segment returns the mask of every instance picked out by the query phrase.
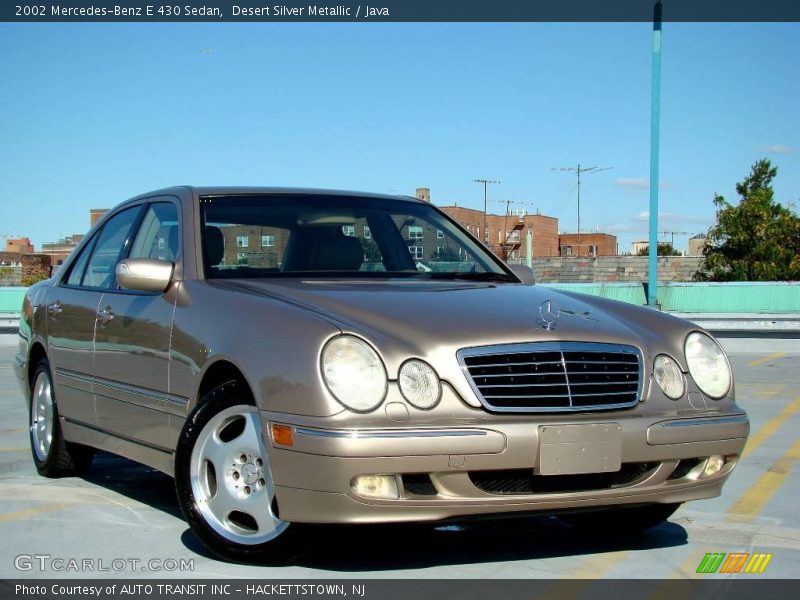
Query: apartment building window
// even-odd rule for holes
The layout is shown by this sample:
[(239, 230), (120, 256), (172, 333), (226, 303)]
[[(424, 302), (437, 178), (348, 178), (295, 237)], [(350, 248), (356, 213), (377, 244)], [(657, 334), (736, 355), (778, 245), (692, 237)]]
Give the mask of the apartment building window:
[(422, 260), (424, 255), (424, 251), (423, 246), (409, 246), (409, 250), (414, 260)]
[(245, 235), (238, 235), (236, 239), (237, 248), (238, 247), (243, 248), (245, 248), (249, 247), (249, 236)]
[(355, 226), (353, 225), (345, 225), (343, 226), (342, 227), (342, 231), (345, 236), (355, 237)]
[(422, 226), (414, 225), (408, 225), (408, 239), (414, 240), (415, 239), (423, 239), (424, 235), (423, 228)]
[(366, 239), (370, 239), (372, 238), (371, 233), (369, 226), (364, 225), (363, 230), (363, 238)]
[(240, 265), (247, 265), (249, 262), (248, 254), (243, 252), (239, 252), (238, 254), (237, 252), (237, 263)]
[(266, 234), (261, 236), (261, 247), (275, 247), (275, 236), (272, 234)]
[(438, 229), (437, 230), (437, 239), (444, 239), (444, 233), (442, 230)]

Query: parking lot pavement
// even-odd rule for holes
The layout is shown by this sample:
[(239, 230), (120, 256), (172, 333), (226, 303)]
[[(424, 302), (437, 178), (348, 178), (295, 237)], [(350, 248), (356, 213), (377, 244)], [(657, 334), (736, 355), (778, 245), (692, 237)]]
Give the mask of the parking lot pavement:
[[(632, 539), (593, 539), (580, 535), (551, 517), (477, 523), (467, 526), (321, 527), (313, 530), (309, 553), (292, 566), (272, 567), (233, 565), (215, 560), (204, 551), (181, 517), (170, 477), (109, 454), (97, 457), (87, 477), (50, 480), (36, 476), (30, 454), (24, 402), (11, 369), (13, 347), (0, 345), (0, 577), (70, 577), (105, 576), (309, 578), (595, 578), (600, 577), (697, 578), (696, 568), (707, 552), (773, 553), (767, 569), (760, 577), (793, 578), (800, 575), (800, 519), (798, 515), (800, 442), (800, 355), (779, 352), (732, 353), (731, 360), (737, 383), (737, 396), (750, 415), (753, 431), (745, 454), (720, 498), (685, 504), (668, 523)], [(553, 590), (577, 594), (576, 581), (553, 582)], [(81, 571), (65, 570), (70, 562), (56, 563), (55, 558), (83, 562)]]

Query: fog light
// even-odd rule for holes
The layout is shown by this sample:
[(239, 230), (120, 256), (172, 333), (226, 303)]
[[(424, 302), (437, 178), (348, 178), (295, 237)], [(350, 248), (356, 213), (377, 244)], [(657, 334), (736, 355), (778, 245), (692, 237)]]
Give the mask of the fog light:
[(719, 473), (722, 469), (725, 463), (725, 457), (717, 455), (714, 455), (709, 457), (706, 461), (703, 473), (704, 477), (710, 477)]
[(397, 483), (395, 477), (391, 475), (362, 475), (354, 478), (352, 482), (352, 488), (355, 493), (360, 496), (372, 498), (389, 499), (398, 499), (399, 495)]

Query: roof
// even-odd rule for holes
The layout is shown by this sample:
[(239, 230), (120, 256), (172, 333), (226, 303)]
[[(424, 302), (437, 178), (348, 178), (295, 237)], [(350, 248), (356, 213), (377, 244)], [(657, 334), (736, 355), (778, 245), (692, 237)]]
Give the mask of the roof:
[(138, 195), (137, 198), (150, 196), (158, 194), (166, 194), (189, 190), (200, 196), (259, 195), (320, 195), (343, 196), (370, 198), (378, 200), (398, 200), (424, 204), (428, 203), (411, 196), (382, 194), (359, 191), (327, 189), (259, 186), (195, 186), (183, 185), (153, 191)]

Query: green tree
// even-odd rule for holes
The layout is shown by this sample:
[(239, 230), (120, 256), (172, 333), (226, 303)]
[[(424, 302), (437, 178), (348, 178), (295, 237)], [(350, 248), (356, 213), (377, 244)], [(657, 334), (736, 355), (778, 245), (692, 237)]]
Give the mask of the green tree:
[[(673, 247), (671, 243), (667, 242), (658, 242), (657, 247), (657, 256), (682, 256), (681, 252), (677, 250)], [(641, 247), (637, 253), (638, 256), (645, 256), (649, 255), (649, 245)]]
[(695, 279), (713, 281), (757, 281), (800, 280), (800, 217), (790, 209), (781, 205), (774, 200), (772, 182), (777, 173), (777, 168), (772, 166), (769, 160), (763, 158), (754, 164), (749, 175), (735, 187), (741, 199), (735, 206), (720, 195), (715, 195), (714, 202), (717, 209), (717, 223), (709, 229), (702, 263)]
[(447, 246), (438, 246), (434, 253), (433, 260), (440, 262), (459, 262), (460, 258), (457, 251)]

